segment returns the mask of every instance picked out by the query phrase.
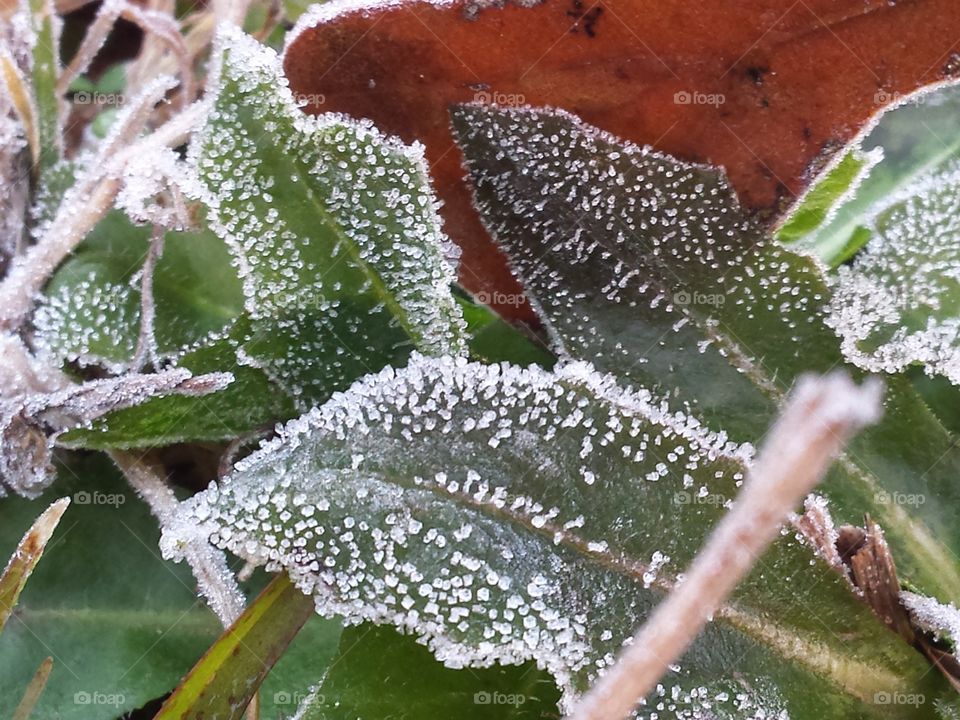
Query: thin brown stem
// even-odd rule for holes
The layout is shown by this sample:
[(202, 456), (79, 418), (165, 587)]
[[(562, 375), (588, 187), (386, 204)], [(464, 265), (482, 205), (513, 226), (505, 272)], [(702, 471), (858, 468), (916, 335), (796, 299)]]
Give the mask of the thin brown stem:
[(53, 667), (53, 658), (47, 657), (41, 664), (35, 673), (26, 690), (19, 704), (13, 713), (12, 720), (29, 720), (38, 701), (46, 685)]
[(604, 674), (571, 715), (571, 720), (622, 720), (655, 688), (657, 682), (693, 641), (773, 539), (789, 514), (816, 485), (848, 439), (861, 427), (875, 421), (880, 415), (880, 385), (871, 381), (857, 388), (847, 376), (839, 373), (819, 378), (801, 377), (781, 417), (774, 426), (733, 507), (721, 521), (695, 559), (684, 581), (656, 608), (611, 669)]
[(141, 310), (140, 329), (137, 344), (132, 364), (134, 369), (141, 371), (148, 362), (156, 369), (159, 360), (155, 332), (155, 320), (156, 310), (153, 291), (153, 283), (156, 265), (163, 252), (164, 240), (164, 228), (155, 225), (146, 258), (142, 269), (140, 312)]

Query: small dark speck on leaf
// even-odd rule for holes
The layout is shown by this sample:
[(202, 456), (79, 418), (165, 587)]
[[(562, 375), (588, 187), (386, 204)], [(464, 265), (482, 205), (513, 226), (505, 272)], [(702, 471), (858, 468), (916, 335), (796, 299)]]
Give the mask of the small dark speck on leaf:
[(765, 76), (769, 70), (767, 67), (751, 66), (746, 69), (746, 73), (755, 85), (759, 86), (763, 84)]
[(596, 25), (600, 17), (603, 13), (603, 8), (596, 4), (588, 10), (584, 10), (584, 4), (583, 0), (572, 0), (572, 9), (568, 10), (566, 14), (577, 21), (571, 28), (571, 32), (576, 33), (581, 25), (586, 35), (591, 38), (596, 37)]

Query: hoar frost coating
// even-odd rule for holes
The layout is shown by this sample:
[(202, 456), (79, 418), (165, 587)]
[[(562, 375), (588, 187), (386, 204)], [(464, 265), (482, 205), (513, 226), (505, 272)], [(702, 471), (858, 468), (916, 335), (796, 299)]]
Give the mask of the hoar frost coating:
[(922, 363), (929, 374), (942, 374), (955, 383), (960, 383), (960, 322), (958, 318), (956, 297), (960, 282), (960, 222), (956, 210), (960, 197), (960, 161), (954, 160), (945, 167), (922, 177), (875, 211), (871, 226), (872, 238), (851, 265), (839, 267), (830, 319), (843, 342), (844, 354), (857, 365), (874, 372), (898, 372), (915, 363)]
[(211, 208), (211, 226), (231, 247), (243, 284), (247, 311), (264, 334), (287, 346), (284, 351), (249, 352), (245, 360), (261, 366), (295, 396), (309, 395), (310, 384), (350, 382), (357, 364), (382, 367), (385, 338), (396, 346), (411, 346), (426, 354), (461, 354), (464, 350), (464, 324), (449, 287), (455, 280), (456, 249), (442, 233), (436, 202), (431, 192), (422, 148), (383, 135), (370, 124), (334, 114), (311, 117), (302, 111), (286, 83), (276, 54), (236, 29), (224, 29), (217, 40), (223, 58), (208, 119), (189, 150), (200, 181), (195, 193)]
[(677, 479), (694, 491), (721, 478), (738, 483), (752, 451), (703, 428), (697, 420), (669, 408), (644, 391), (624, 391), (610, 378), (577, 361), (550, 371), (415, 355), (407, 368), (370, 375), (324, 405), (284, 427), (279, 436), (237, 466), (233, 475), (187, 502), (179, 518), (165, 531), (161, 546), (168, 557), (176, 557), (187, 539), (202, 537), (255, 562), (285, 568), (303, 591), (314, 593), (319, 613), (394, 624), (424, 639), (442, 661), (454, 667), (535, 661), (553, 673), (566, 693), (566, 704), (612, 661), (617, 650), (673, 580), (677, 567), (669, 562), (690, 541), (653, 549), (650, 534), (670, 535), (622, 512), (631, 503), (663, 503), (663, 512), (677, 513), (672, 501)]

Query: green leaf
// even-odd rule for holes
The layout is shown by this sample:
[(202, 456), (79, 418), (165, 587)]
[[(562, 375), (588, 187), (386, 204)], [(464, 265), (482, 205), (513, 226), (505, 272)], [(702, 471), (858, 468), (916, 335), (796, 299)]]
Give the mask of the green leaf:
[[(560, 112), (466, 106), (455, 110), (453, 122), (475, 186), (477, 205), (529, 292), (537, 300), (559, 356), (589, 360), (624, 383), (647, 386), (678, 409), (688, 407), (710, 427), (723, 430), (739, 442), (759, 442), (796, 377), (804, 371), (824, 372), (845, 364), (837, 338), (826, 322), (830, 295), (817, 264), (772, 242), (742, 213), (724, 176), (711, 168), (692, 165), (620, 141)], [(960, 525), (941, 509), (960, 504), (960, 451), (905, 378), (888, 377), (884, 420), (855, 439), (822, 486), (839, 521), (859, 524), (867, 511), (884, 527), (902, 576), (934, 595), (946, 599), (960, 597)], [(891, 496), (915, 498), (910, 506), (888, 502)]]
[(921, 364), (929, 374), (941, 374), (955, 384), (960, 384), (960, 217), (956, 211), (960, 200), (960, 158), (956, 158), (908, 186), (871, 221), (872, 239), (851, 265), (842, 267), (837, 272), (835, 294), (831, 307), (833, 324), (842, 339), (845, 355), (861, 367), (877, 372), (899, 372), (914, 364)]
[(943, 376), (929, 376), (921, 366), (914, 366), (905, 371), (917, 391), (931, 409), (953, 434), (960, 436), (960, 389)]
[[(223, 392), (203, 398), (164, 398), (121, 412), (59, 438), (64, 446), (93, 448), (158, 446), (182, 441), (230, 439), (292, 416), (294, 401), (303, 404), (320, 400), (366, 373), (403, 359), (416, 347), (427, 353), (464, 352), (465, 334), (460, 309), (451, 292), (453, 270), (444, 255), (452, 250), (442, 234), (420, 153), (376, 133), (372, 128), (337, 119), (307, 120), (282, 85), (277, 57), (237, 31), (226, 31), (220, 42), (224, 65), (209, 118), (192, 146), (192, 161), (202, 181), (195, 194), (207, 204), (210, 223), (226, 239), (226, 247), (209, 232), (169, 233), (155, 274), (156, 334), (160, 351), (194, 372), (229, 371), (238, 379)], [(139, 272), (147, 251), (149, 235), (116, 212), (108, 216), (48, 284), (46, 301), (35, 318), (41, 348), (59, 363), (70, 360), (122, 369), (134, 353), (140, 328)], [(532, 361), (547, 357), (494, 316), (476, 320), (485, 327), (480, 344), (501, 343), (507, 355)], [(237, 144), (250, 137), (274, 139), (251, 145), (238, 155)], [(243, 275), (243, 290), (230, 263), (230, 254)], [(232, 322), (227, 337), (209, 339)]]
[(229, 440), (251, 432), (268, 429), (277, 421), (291, 417), (295, 412), (291, 399), (266, 377), (261, 370), (237, 363), (237, 353), (243, 338), (248, 336), (248, 323), (241, 318), (225, 338), (186, 354), (176, 364), (197, 374), (226, 371), (233, 374), (235, 380), (223, 390), (204, 396), (171, 395), (150, 400), (140, 405), (115, 411), (96, 421), (89, 427), (76, 428), (58, 437), (58, 444), (65, 447), (103, 450), (117, 448), (160, 447), (182, 442)]
[(176, 720), (207, 717), (240, 720), (264, 678), (313, 611), (313, 601), (294, 587), (284, 575), (276, 577), (212, 646), (163, 705), (154, 720)]
[[(155, 332), (159, 352), (196, 374), (230, 371), (236, 379), (224, 391), (201, 397), (167, 396), (112, 413), (91, 425), (61, 435), (58, 443), (66, 447), (100, 449), (163, 446), (179, 442), (227, 440), (268, 426), (295, 413), (291, 400), (259, 369), (239, 362), (238, 353), (251, 335), (250, 323), (243, 314), (243, 298), (240, 283), (224, 243), (208, 229), (191, 232), (168, 232), (154, 276)], [(119, 370), (127, 367), (135, 352), (140, 330), (140, 275), (150, 242), (150, 228), (133, 225), (121, 211), (113, 211), (104, 218), (73, 255), (60, 267), (46, 287), (44, 300), (34, 318), (40, 352), (56, 364), (68, 361), (103, 365)]]
[(29, 0), (30, 20), (33, 28), (34, 40), (32, 51), (32, 75), (34, 98), (37, 114), (36, 120), (40, 146), (39, 166), (42, 180), (47, 181), (47, 175), (61, 160), (63, 145), (60, 117), (60, 102), (56, 89), (59, 66), (59, 36), (53, 0)]
[[(110, 212), (51, 278), (34, 320), (41, 349), (56, 365), (69, 361), (123, 368), (133, 358), (140, 331), (140, 279), (150, 243), (151, 228), (133, 225), (121, 211)], [(242, 311), (243, 298), (240, 283), (223, 242), (207, 229), (193, 232), (167, 232), (162, 253), (154, 272), (155, 335), (159, 352), (165, 356), (177, 355), (227, 328)]]
[(244, 345), (244, 356), (261, 367), (303, 406), (322, 400), (365, 373), (405, 359), (414, 348), (430, 354), (464, 352), (463, 322), (450, 290), (455, 271), (444, 256), (452, 250), (442, 233), (435, 200), (430, 191), (422, 151), (381, 135), (373, 127), (336, 116), (306, 117), (283, 80), (279, 61), (274, 53), (235, 29), (222, 31), (217, 48), (223, 60), (210, 114), (190, 150), (213, 214), (213, 226), (231, 248), (240, 269), (253, 335)]
[(777, 232), (777, 239), (786, 244), (809, 238), (829, 217), (831, 212), (856, 190), (857, 186), (866, 176), (872, 167), (882, 159), (882, 153), (876, 151), (868, 154), (864, 153), (856, 146), (845, 153), (838, 163), (823, 176), (806, 194)]
[(548, 675), (531, 664), (480, 669), (451, 670), (438, 663), (422, 645), (390, 628), (365, 624), (344, 630), (338, 655), (319, 687), (304, 700), (300, 720), (354, 720), (358, 718), (392, 718), (396, 720), (434, 720), (438, 718), (457, 718), (461, 720), (538, 720), (556, 716), (558, 693)]
[(6, 567), (0, 576), (0, 633), (15, 607), (25, 584), (32, 573), (69, 503), (69, 498), (60, 498), (39, 516), (18, 544)]
[(54, 670), (32, 716), (33, 720), (112, 720), (168, 692), (221, 631), (218, 620), (196, 596), (195, 582), (188, 568), (163, 561), (156, 550), (158, 532), (154, 518), (108, 462), (101, 456), (90, 456), (61, 467), (56, 487), (35, 503), (11, 496), (0, 500), (0, 553), (12, 553), (20, 536), (42, 506), (60, 495), (70, 495), (72, 506), (47, 548), (0, 640), (0, 717), (10, 717), (37, 667), (48, 655), (54, 657)]
[[(627, 391), (582, 363), (566, 363), (554, 371), (414, 357), (407, 369), (374, 374), (289, 426), (257, 453), (241, 462), (231, 477), (189, 500), (160, 543), (169, 556), (191, 538), (206, 538), (254, 562), (284, 566), (301, 588), (314, 593), (320, 613), (399, 626), (425, 640), (440, 660), (453, 667), (534, 662), (552, 673), (564, 692), (564, 708), (591, 683), (686, 566), (737, 491), (750, 454), (644, 391)], [(839, 573), (832, 572), (791, 534), (779, 540), (663, 686), (669, 718), (713, 706), (723, 716), (753, 706), (775, 715), (786, 708), (792, 717), (880, 716), (871, 705), (876, 692), (920, 692), (931, 702), (954, 693), (914, 651), (879, 623)], [(898, 707), (895, 717), (923, 716), (926, 708)]]
[(304, 689), (324, 675), (337, 659), (338, 646), (342, 631), (340, 622), (313, 615), (306, 623), (290, 644), (261, 685), (259, 703), (261, 718), (285, 718), (291, 715), (305, 694)]
[(506, 322), (486, 305), (478, 304), (458, 293), (457, 297), (467, 329), (469, 349), (471, 357), (488, 363), (501, 362), (509, 362), (523, 366), (534, 364), (550, 367), (555, 362), (555, 358), (532, 333), (526, 334), (518, 328)]
[(883, 152), (883, 160), (870, 169), (869, 174), (841, 204), (831, 212), (830, 219), (812, 235), (803, 239), (803, 245), (811, 249), (830, 266), (835, 267), (852, 258), (873, 236), (873, 221), (888, 205), (891, 198), (902, 197), (904, 191), (922, 177), (960, 156), (960, 136), (956, 129), (956, 118), (960, 108), (960, 87), (942, 87), (915, 97), (886, 112), (859, 145), (865, 155)]

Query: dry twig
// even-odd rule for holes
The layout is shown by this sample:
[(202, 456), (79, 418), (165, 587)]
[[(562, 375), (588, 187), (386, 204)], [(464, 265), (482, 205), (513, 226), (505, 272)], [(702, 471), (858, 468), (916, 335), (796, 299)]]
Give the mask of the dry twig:
[(621, 720), (654, 689), (655, 685), (719, 609), (724, 600), (751, 568), (778, 532), (790, 512), (814, 488), (846, 441), (861, 427), (875, 421), (880, 415), (880, 384), (871, 381), (858, 388), (845, 374), (832, 374), (821, 378), (805, 377), (800, 379), (784, 412), (774, 426), (733, 507), (721, 521), (695, 559), (685, 578), (652, 614), (614, 664), (599, 680), (574, 711), (571, 720)]

